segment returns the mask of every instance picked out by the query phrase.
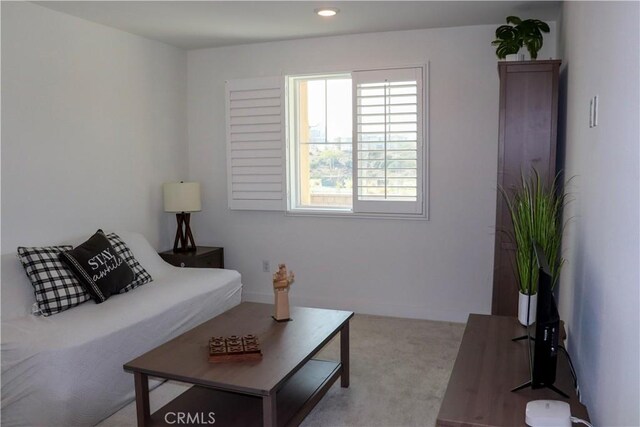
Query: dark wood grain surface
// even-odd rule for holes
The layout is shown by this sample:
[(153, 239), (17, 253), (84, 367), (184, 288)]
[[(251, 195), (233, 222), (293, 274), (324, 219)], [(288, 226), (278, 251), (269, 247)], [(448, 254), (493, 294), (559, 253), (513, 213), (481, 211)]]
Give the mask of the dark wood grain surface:
[[(556, 155), (559, 79), (560, 60), (537, 60), (535, 61), (502, 61), (498, 63), (500, 84), (498, 171), (497, 185), (509, 191), (520, 182), (521, 172), (529, 174), (533, 166), (545, 180), (552, 180), (556, 173)], [(492, 299), (492, 313), (497, 315), (516, 316), (518, 304), (518, 284), (514, 269), (515, 261), (515, 245), (512, 240), (505, 232), (513, 229), (509, 212), (502, 195), (499, 191), (497, 196), (493, 294)]]
[[(125, 370), (224, 390), (256, 395), (268, 395), (274, 392), (335, 335), (352, 316), (353, 312), (297, 307), (291, 307), (292, 321), (280, 323), (271, 320), (273, 306), (268, 304), (244, 303), (196, 327), (182, 335), (131, 361), (124, 366)], [(208, 341), (211, 336), (245, 335), (255, 334), (262, 345), (263, 356), (261, 360), (223, 364), (212, 364), (208, 362)]]
[[(262, 400), (259, 396), (243, 395), (219, 391), (199, 386), (194, 386), (151, 415), (149, 426), (162, 426), (175, 425), (175, 414), (179, 412), (194, 414), (200, 414), (205, 421), (210, 421), (209, 414), (215, 419), (215, 425), (223, 427), (237, 426), (242, 427), (257, 427), (262, 426)], [(336, 362), (317, 360), (311, 360), (298, 371), (277, 394), (276, 402), (279, 427), (298, 425), (304, 418), (326, 391), (321, 388), (332, 385), (339, 374), (339, 366)], [(301, 407), (309, 410), (299, 411)]]
[(528, 401), (542, 399), (562, 400), (570, 403), (572, 415), (588, 420), (587, 410), (578, 400), (574, 391), (568, 363), (564, 355), (558, 354), (557, 376), (556, 386), (572, 398), (567, 400), (549, 389), (534, 389), (529, 388), (516, 392), (509, 391), (530, 379), (527, 351), (528, 341), (511, 342), (511, 338), (525, 334), (525, 329), (512, 317), (470, 314), (462, 341), (436, 423), (438, 427), (502, 426), (506, 427), (525, 426), (525, 409)]
[(216, 247), (198, 246), (195, 251), (177, 252), (170, 250), (159, 253), (160, 256), (168, 263), (178, 267), (199, 268), (224, 268), (224, 249), (220, 247)]

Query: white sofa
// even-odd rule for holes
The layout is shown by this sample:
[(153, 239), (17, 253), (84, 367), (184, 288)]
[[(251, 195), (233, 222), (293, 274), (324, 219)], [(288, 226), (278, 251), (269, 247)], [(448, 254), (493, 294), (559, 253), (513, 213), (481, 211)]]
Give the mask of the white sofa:
[(134, 399), (134, 382), (132, 374), (124, 372), (123, 364), (176, 336), (240, 303), (242, 286), (239, 273), (231, 270), (215, 269), (182, 269), (165, 263), (140, 233), (119, 233), (139, 262), (153, 276), (153, 281), (127, 293), (113, 296), (100, 305), (90, 301), (49, 317), (37, 317), (29, 313), (34, 300), (33, 289), (16, 255), (12, 254), (2, 255), (1, 311), (2, 401), (2, 426), (87, 426), (96, 424)]

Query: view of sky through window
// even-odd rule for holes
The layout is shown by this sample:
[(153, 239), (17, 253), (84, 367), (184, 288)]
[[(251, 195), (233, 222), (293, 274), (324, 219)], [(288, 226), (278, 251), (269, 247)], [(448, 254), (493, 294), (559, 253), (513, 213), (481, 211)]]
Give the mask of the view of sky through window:
[(352, 99), (351, 78), (314, 78), (298, 81), (298, 97), (299, 103), (297, 111), (299, 150), (299, 164), (300, 171), (299, 182), (300, 206), (348, 208), (352, 205)]

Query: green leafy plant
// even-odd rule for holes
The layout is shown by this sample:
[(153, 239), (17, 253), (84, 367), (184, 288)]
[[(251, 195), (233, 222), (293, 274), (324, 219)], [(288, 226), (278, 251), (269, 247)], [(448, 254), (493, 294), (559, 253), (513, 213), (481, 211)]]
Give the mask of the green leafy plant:
[(553, 279), (552, 286), (556, 285), (564, 260), (561, 256), (561, 240), (564, 229), (561, 216), (563, 208), (567, 200), (565, 193), (560, 193), (558, 185), (559, 176), (558, 174), (550, 185), (545, 185), (538, 172), (533, 168), (533, 173), (527, 178), (523, 173), (518, 187), (510, 194), (505, 188), (500, 188), (509, 210), (513, 225), (513, 232), (508, 232), (516, 244), (516, 271), (518, 278), (520, 292), (527, 295), (530, 289), (532, 295), (537, 293), (538, 274), (537, 263), (533, 246), (533, 242), (538, 242), (546, 254), (551, 274)]
[(527, 48), (532, 59), (536, 59), (538, 51), (543, 47), (543, 37), (542, 33), (548, 33), (550, 30), (548, 24), (540, 20), (534, 19), (521, 20), (518, 16), (508, 16), (506, 19), (507, 25), (502, 25), (495, 30), (496, 40), (492, 41), (492, 45), (497, 46), (496, 53), (499, 59), (503, 59), (510, 54), (516, 54), (523, 46)]
[[(518, 52), (522, 46), (522, 40), (519, 31), (515, 26), (507, 25), (502, 25), (496, 29), (495, 33), (496, 39), (492, 43), (492, 45), (497, 46), (496, 53), (499, 59), (504, 59), (507, 55), (519, 53)], [(517, 17), (508, 16), (506, 20), (508, 24), (512, 23), (512, 19)]]

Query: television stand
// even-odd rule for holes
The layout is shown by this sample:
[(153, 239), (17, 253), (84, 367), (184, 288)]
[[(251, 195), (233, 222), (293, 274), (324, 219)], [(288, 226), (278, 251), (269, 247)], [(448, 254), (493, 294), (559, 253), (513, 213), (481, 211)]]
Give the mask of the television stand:
[(524, 388), (515, 393), (509, 389), (530, 376), (529, 353), (529, 346), (526, 340), (512, 343), (511, 339), (524, 331), (515, 317), (470, 314), (465, 331), (436, 422), (436, 427), (525, 427), (525, 412), (527, 402), (531, 400), (550, 399), (568, 402), (573, 416), (589, 421), (589, 416), (585, 407), (579, 401), (573, 389), (573, 380), (567, 358), (558, 357), (555, 386), (562, 390), (566, 390), (570, 398), (565, 398), (549, 388)]

